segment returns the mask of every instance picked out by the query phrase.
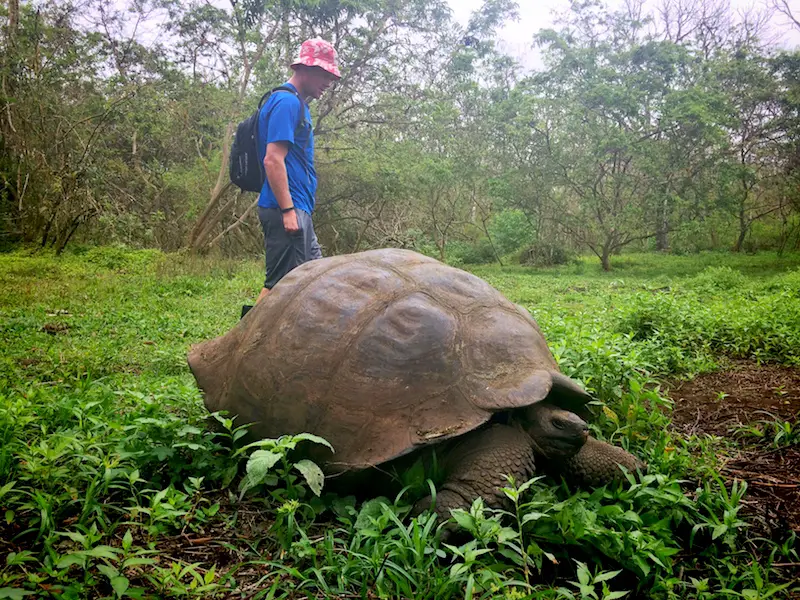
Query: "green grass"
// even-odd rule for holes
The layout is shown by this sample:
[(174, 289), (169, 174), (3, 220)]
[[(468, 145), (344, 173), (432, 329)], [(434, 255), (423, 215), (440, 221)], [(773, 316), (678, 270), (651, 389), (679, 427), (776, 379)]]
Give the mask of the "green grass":
[[(241, 305), (255, 298), (262, 275), (260, 262), (236, 262), (113, 248), (98, 248), (57, 257), (21, 251), (0, 256), (0, 553), (0, 598), (291, 598), (295, 597), (402, 598), (610, 598), (628, 597), (701, 599), (791, 597), (792, 585), (773, 564), (800, 561), (794, 536), (772, 540), (756, 539), (740, 513), (746, 489), (719, 479), (716, 459), (725, 446), (706, 439), (680, 439), (669, 432), (669, 403), (658, 394), (658, 381), (715, 369), (728, 356), (800, 364), (800, 256), (706, 254), (688, 257), (633, 255), (615, 256), (614, 271), (604, 274), (592, 258), (559, 269), (477, 267), (472, 270), (535, 314), (563, 371), (582, 380), (598, 399), (595, 434), (632, 450), (651, 465), (648, 475), (613, 488), (579, 493), (547, 478), (508, 485), (514, 509), (502, 514), (477, 505), (454, 516), (471, 534), (462, 544), (442, 544), (430, 516), (410, 520), (411, 492), (361, 503), (315, 490), (318, 481), (313, 466), (293, 459), (291, 438), (242, 448), (239, 429), (220, 415), (221, 426), (212, 429), (185, 360), (190, 344), (221, 334), (236, 323)], [(740, 432), (738, 438), (762, 436), (778, 444), (796, 443), (795, 425), (780, 423)]]

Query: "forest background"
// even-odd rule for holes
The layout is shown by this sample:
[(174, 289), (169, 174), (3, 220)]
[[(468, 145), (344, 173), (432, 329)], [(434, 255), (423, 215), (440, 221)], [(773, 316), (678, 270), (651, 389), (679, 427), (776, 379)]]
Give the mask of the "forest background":
[(70, 244), (99, 243), (257, 257), (263, 247), (253, 196), (230, 186), (227, 173), (228, 150), (235, 124), (253, 111), (262, 93), (283, 82), (299, 42), (316, 34), (334, 42), (342, 61), (343, 79), (313, 107), (319, 174), (317, 230), (326, 255), (389, 246), (412, 248), (457, 264), (490, 262), (559, 263), (591, 250), (609, 270), (613, 256), (625, 248), (689, 253), (709, 249), (786, 251), (800, 249), (800, 52), (777, 41), (783, 33), (800, 31), (800, 17), (787, 0), (734, 10), (725, 0), (630, 0), (610, 7), (592, 0), (571, 2), (550, 28), (530, 33), (531, 50), (542, 64), (531, 68), (502, 50), (501, 29), (516, 18), (519, 6), (509, 0), (486, 0), (461, 27), (445, 0), (239, 0), (219, 2), (160, 0), (48, 0), (32, 3), (9, 0), (0, 8), (3, 28), (0, 105), (0, 245), (37, 244), (61, 252)]

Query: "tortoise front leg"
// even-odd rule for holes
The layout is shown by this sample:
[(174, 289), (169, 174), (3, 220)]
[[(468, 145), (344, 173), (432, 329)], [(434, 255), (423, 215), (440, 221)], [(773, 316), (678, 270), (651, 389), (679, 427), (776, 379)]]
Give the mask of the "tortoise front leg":
[[(448, 451), (443, 460), (443, 465), (447, 474), (445, 482), (437, 492), (434, 510), (441, 519), (449, 519), (451, 510), (457, 508), (468, 509), (476, 498), (481, 497), (487, 507), (500, 508), (506, 505), (506, 498), (501, 489), (508, 485), (506, 475), (512, 475), (517, 482), (527, 481), (534, 474), (534, 456), (530, 437), (522, 431), (513, 427), (497, 424), (487, 428), (467, 435)], [(433, 497), (429, 496), (416, 503), (413, 514), (418, 514), (431, 507)]]
[(639, 459), (623, 449), (595, 439), (590, 437), (578, 453), (568, 459), (559, 462), (547, 469), (557, 476), (561, 475), (569, 482), (581, 487), (595, 488), (616, 481), (624, 479), (623, 471), (618, 467), (623, 466), (630, 472), (646, 470), (646, 465)]

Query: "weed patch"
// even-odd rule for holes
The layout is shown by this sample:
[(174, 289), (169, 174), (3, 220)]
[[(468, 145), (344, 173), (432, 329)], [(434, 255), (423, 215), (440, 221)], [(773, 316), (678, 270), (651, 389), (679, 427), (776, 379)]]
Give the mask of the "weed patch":
[[(480, 501), (452, 516), (466, 532), (461, 539), (439, 536), (441, 525), (428, 515), (408, 516), (424, 480), (398, 493), (362, 501), (329, 493), (316, 466), (294, 452), (299, 437), (243, 445), (245, 431), (223, 414), (209, 418), (185, 361), (190, 344), (221, 334), (236, 323), (241, 307), (259, 292), (262, 264), (96, 247), (60, 257), (27, 253), (0, 255), (0, 359), (0, 598), (52, 597), (65, 598), (284, 598), (307, 597), (394, 598), (778, 598), (800, 593), (790, 565), (800, 563), (793, 520), (777, 521), (788, 504), (758, 511), (772, 483), (788, 484), (798, 442), (791, 384), (775, 384), (774, 405), (758, 405), (766, 414), (743, 413), (717, 432), (707, 416), (721, 406), (734, 406), (733, 392), (746, 390), (747, 378), (710, 385), (731, 396), (699, 397), (690, 411), (663, 384), (715, 371), (734, 358), (747, 359), (754, 375), (768, 364), (800, 365), (800, 301), (797, 257), (704, 255), (688, 257), (625, 255), (615, 258), (615, 271), (603, 274), (592, 259), (552, 268), (477, 266), (473, 270), (535, 315), (563, 372), (581, 380), (595, 397), (593, 435), (627, 448), (648, 463), (648, 473), (599, 490), (581, 492), (547, 476), (507, 484), (508, 510), (487, 510)], [(742, 475), (755, 464), (759, 478)]]

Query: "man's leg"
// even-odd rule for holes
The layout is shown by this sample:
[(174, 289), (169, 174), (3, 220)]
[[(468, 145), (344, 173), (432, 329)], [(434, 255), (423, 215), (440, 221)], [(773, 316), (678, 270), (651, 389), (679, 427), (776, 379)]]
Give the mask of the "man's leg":
[(278, 209), (267, 209), (259, 208), (259, 216), (264, 233), (265, 245), (265, 258), (266, 274), (265, 283), (257, 299), (256, 304), (267, 296), (274, 285), (294, 268), (311, 259), (321, 257), (321, 251), (313, 229), (310, 215), (302, 210), (297, 210), (298, 223), (301, 227), (298, 232), (290, 234), (286, 232), (283, 226), (283, 217)]
[[(273, 219), (271, 214), (268, 209), (265, 209), (259, 206), (257, 210), (258, 210), (259, 219), (261, 224), (264, 237), (265, 257), (265, 271), (269, 272), (269, 259), (268, 242), (271, 228), (273, 228), (271, 223)], [(263, 287), (256, 301), (256, 305), (267, 296), (270, 290), (267, 288), (265, 282), (265, 287)], [(246, 305), (242, 307), (241, 319), (254, 307), (251, 305)]]
[[(309, 260), (314, 260), (322, 258), (322, 251), (313, 227), (313, 223), (310, 215), (298, 209), (298, 221), (301, 227), (303, 243), (303, 256), (297, 257), (295, 263), (291, 268)], [(276, 226), (272, 215), (268, 213), (262, 213), (263, 210), (269, 210), (259, 208), (259, 215), (264, 232), (265, 244), (265, 251), (267, 266), (267, 273), (270, 270), (268, 245), (270, 237), (270, 230), (274, 231)], [(256, 304), (260, 302), (269, 294), (270, 290), (265, 284), (256, 300)], [(243, 306), (241, 317), (243, 317), (253, 306)], [(281, 229), (282, 227), (282, 216), (281, 218)]]
[[(258, 207), (259, 217), (264, 235), (265, 255), (265, 282), (256, 301), (256, 304), (262, 301), (269, 293), (272, 287), (287, 273), (297, 265), (297, 254), (298, 238), (302, 232), (289, 235), (283, 227), (283, 217), (279, 210), (273, 208), (267, 209)], [(250, 309), (243, 307), (242, 318)]]

